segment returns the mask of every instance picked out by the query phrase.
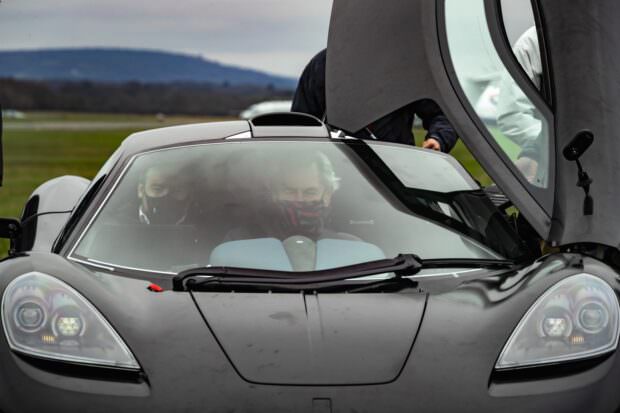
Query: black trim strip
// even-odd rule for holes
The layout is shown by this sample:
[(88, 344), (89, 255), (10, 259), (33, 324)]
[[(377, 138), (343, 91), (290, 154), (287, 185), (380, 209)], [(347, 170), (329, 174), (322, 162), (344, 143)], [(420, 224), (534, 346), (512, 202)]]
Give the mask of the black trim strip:
[(550, 55), (547, 44), (547, 35), (545, 30), (544, 15), (539, 0), (531, 0), (532, 7), (535, 20), (541, 56), (541, 60), (543, 68), (542, 79), (542, 88), (541, 93), (543, 97), (547, 102), (552, 112), (555, 112), (555, 93), (552, 72), (551, 55)]
[(137, 383), (148, 383), (146, 375), (141, 371), (110, 367), (100, 366), (92, 366), (60, 361), (51, 360), (15, 352), (14, 354), (26, 363), (36, 368), (55, 374), (85, 379), (116, 382)]

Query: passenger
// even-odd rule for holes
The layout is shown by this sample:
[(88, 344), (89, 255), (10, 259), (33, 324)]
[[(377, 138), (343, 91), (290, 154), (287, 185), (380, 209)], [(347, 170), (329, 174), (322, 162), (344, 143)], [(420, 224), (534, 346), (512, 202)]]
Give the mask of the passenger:
[(137, 189), (137, 195), (139, 199), (138, 211), (134, 212), (137, 222), (144, 224), (177, 225), (186, 223), (188, 217), (191, 201), (189, 186), (187, 180), (184, 179), (170, 167), (160, 166), (151, 166), (145, 170), (140, 177)]
[(329, 213), (332, 197), (339, 185), (339, 181), (329, 160), (323, 153), (316, 151), (297, 157), (286, 158), (277, 164), (271, 182), (271, 190), (272, 198), (281, 216), (282, 231), (286, 234), (297, 234), (317, 238), (326, 233), (325, 221)]
[[(445, 152), (451, 151), (457, 141), (457, 136), (455, 131), (436, 103), (429, 99), (423, 99), (412, 103), (385, 116), (360, 131), (354, 131), (353, 135), (362, 139), (375, 139), (392, 142), (415, 145), (414, 137), (412, 131), (414, 119), (416, 114), (422, 119), (424, 127), (428, 132), (423, 143), (424, 148)], [(310, 114), (329, 123), (329, 119), (326, 119), (325, 79), (326, 61), (326, 50), (324, 49), (311, 59), (305, 68), (300, 78), (294, 97), (292, 105), (292, 111)]]

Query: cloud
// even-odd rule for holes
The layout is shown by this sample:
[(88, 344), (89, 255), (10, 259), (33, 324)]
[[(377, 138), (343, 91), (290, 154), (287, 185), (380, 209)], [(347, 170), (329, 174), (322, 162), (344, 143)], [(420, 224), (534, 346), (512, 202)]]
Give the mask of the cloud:
[(219, 59), (227, 63), (242, 64), (247, 67), (256, 67), (277, 73), (297, 76), (297, 72), (314, 53), (326, 45), (331, 0), (183, 0), (169, 1), (147, 0), (90, 0), (3, 0), (0, 4), (0, 49), (99, 46), (145, 48), (185, 52)]

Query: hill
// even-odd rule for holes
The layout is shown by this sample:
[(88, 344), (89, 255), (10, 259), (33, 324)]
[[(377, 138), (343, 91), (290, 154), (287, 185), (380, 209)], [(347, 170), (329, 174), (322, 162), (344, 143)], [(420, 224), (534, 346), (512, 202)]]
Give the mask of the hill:
[(255, 70), (226, 65), (197, 56), (158, 51), (131, 49), (87, 48), (83, 49), (52, 49), (17, 51), (0, 51), (0, 78), (7, 78), (44, 81), (85, 81), (109, 83), (139, 82), (144, 83), (206, 83), (231, 86), (243, 85), (264, 86), (292, 90), (296, 85), (296, 79), (273, 75)]

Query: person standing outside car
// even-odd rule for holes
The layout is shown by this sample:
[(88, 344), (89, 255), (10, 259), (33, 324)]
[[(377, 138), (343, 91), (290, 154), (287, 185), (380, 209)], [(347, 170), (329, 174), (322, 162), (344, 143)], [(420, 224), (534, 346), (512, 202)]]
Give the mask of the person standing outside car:
[[(547, 138), (543, 134), (543, 126), (539, 112), (511, 77), (506, 76), (501, 83), (498, 107), (498, 114), (497, 119), (500, 130), (509, 139), (521, 147), (521, 151), (515, 163), (517, 167), (530, 182), (535, 183), (540, 180), (538, 168), (544, 148), (543, 141)], [(542, 86), (542, 64), (536, 27), (532, 26), (524, 32), (516, 42), (513, 48), (513, 53), (528, 77), (539, 91)]]
[[(429, 99), (423, 99), (405, 106), (385, 116), (369, 125), (365, 128), (352, 134), (353, 136), (363, 139), (377, 139), (377, 140), (415, 145), (415, 141), (412, 131), (414, 119), (416, 114), (422, 119), (424, 127), (428, 132), (423, 144), (424, 148), (445, 152), (449, 152), (456, 144), (457, 136), (453, 128), (437, 104)], [(328, 123), (329, 120), (325, 119), (326, 107), (325, 89), (326, 57), (326, 49), (324, 49), (313, 57), (305, 68), (301, 76), (294, 96), (291, 111), (296, 112), (308, 113)]]

